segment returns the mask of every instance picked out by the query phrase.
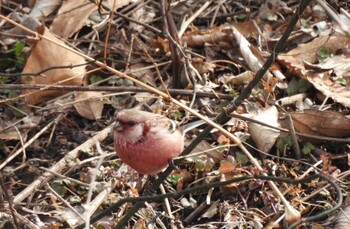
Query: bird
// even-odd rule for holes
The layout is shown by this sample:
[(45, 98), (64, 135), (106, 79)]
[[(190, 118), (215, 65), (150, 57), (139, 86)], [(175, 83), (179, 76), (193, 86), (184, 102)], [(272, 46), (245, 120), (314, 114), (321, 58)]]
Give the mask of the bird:
[(173, 120), (161, 115), (132, 108), (134, 109), (126, 109), (119, 111), (116, 117), (116, 121), (113, 127), (114, 148), (117, 154), (122, 161), (141, 174), (154, 174), (158, 173), (168, 166), (168, 163), (182, 152), (184, 148), (184, 133), (176, 124)]

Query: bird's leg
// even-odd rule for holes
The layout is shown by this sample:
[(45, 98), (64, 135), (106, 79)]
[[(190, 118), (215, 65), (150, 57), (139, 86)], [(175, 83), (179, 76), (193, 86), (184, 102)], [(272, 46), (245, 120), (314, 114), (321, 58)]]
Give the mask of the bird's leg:
[(172, 170), (176, 169), (177, 167), (175, 164), (173, 159), (170, 159), (168, 162), (169, 166)]
[(153, 187), (153, 185), (152, 185), (154, 181), (158, 178), (157, 175), (148, 175), (147, 184), (146, 182), (145, 188), (143, 192), (143, 195), (148, 196), (156, 195), (156, 191)]

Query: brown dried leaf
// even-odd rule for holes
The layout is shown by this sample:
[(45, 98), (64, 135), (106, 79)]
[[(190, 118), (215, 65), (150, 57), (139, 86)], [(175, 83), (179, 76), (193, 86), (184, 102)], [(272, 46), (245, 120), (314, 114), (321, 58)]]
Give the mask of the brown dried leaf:
[(333, 137), (342, 137), (350, 135), (350, 119), (341, 114), (337, 112), (329, 111), (309, 110), (305, 110), (302, 112), (297, 112), (291, 113), (292, 118), (294, 126), (297, 132), (314, 135)]
[[(330, 53), (333, 53), (337, 50), (345, 47), (350, 44), (350, 39), (342, 35), (335, 35), (333, 36), (322, 36), (313, 40), (313, 41), (306, 44), (302, 44), (297, 48), (285, 54), (277, 56), (279, 61), (295, 74), (302, 78), (307, 80), (318, 90), (326, 96), (330, 97), (336, 102), (340, 103), (346, 107), (350, 107), (350, 90), (347, 59), (343, 56), (335, 56), (329, 59), (328, 62), (319, 64), (319, 66), (313, 65), (318, 62), (317, 52), (322, 46), (329, 49)], [(330, 77), (331, 72), (335, 72), (339, 76), (344, 78), (347, 82), (346, 86), (339, 83), (335, 83)]]
[(231, 49), (232, 47), (232, 34), (229, 30), (232, 26), (228, 26), (224, 25), (226, 26), (221, 26), (208, 30), (197, 30), (186, 32), (184, 34), (182, 38), (182, 42), (185, 43), (190, 47), (203, 46), (208, 43), (209, 44), (214, 44), (221, 47), (223, 49)]
[[(86, 71), (84, 65), (77, 67), (71, 67), (69, 66), (87, 63), (84, 59), (76, 54), (45, 39), (38, 40), (34, 40), (34, 46), (23, 70), (22, 73), (36, 73), (51, 67), (66, 66), (66, 68), (53, 69), (45, 72), (37, 76), (22, 76), (21, 78), (22, 82), (31, 84), (60, 85), (74, 85), (76, 86), (81, 85)], [(45, 100), (59, 96), (68, 92), (65, 91), (53, 91), (47, 90), (43, 91), (33, 90), (23, 90), (21, 94), (25, 94), (36, 91), (36, 93), (25, 96), (25, 103), (33, 105)], [(42, 34), (46, 37), (64, 46), (66, 45), (50, 33), (47, 28), (42, 26), (38, 28), (38, 33)]]
[(53, 22), (51, 27), (51, 31), (56, 34), (66, 39), (68, 38), (82, 28), (82, 27), (91, 13), (97, 9), (97, 5), (88, 0), (67, 0), (63, 1), (62, 5), (59, 10), (56, 17)]
[[(198, 144), (192, 152), (191, 154), (196, 154), (200, 152), (203, 152), (216, 163), (220, 162), (220, 161), (224, 160), (222, 153), (221, 153), (215, 149), (213, 149), (213, 146), (208, 143), (209, 142), (203, 140)], [(193, 141), (185, 139), (185, 146), (187, 146)]]
[(152, 71), (143, 64), (141, 63), (137, 63), (130, 65), (129, 70), (130, 68), (130, 75), (139, 80), (145, 83), (154, 87), (156, 87), (155, 79), (153, 74)]
[(331, 54), (337, 50), (344, 47), (349, 43), (350, 39), (342, 35), (336, 35), (332, 36), (324, 35), (326, 36), (321, 36), (308, 43), (299, 45), (298, 47), (292, 50), (285, 54), (278, 55), (277, 60), (283, 65), (304, 79), (307, 75), (307, 71), (304, 66), (304, 61), (311, 63), (317, 63), (318, 59), (317, 54), (318, 50), (322, 47), (328, 48)]
[[(6, 122), (0, 122), (0, 139), (9, 140), (19, 140), (21, 137), (23, 140), (27, 139), (27, 134), (32, 128), (37, 127), (40, 122), (42, 117), (41, 116), (37, 116), (29, 115), (22, 119), (21, 123), (16, 125), (15, 127), (7, 128), (6, 130), (7, 124)], [(17, 130), (15, 128), (16, 126)], [(20, 134), (21, 136), (18, 135)]]
[(75, 94), (75, 101), (81, 101), (74, 104), (74, 106), (79, 114), (80, 115), (85, 118), (91, 120), (96, 120), (101, 118), (101, 116), (103, 108), (103, 104), (101, 100), (95, 98), (99, 98), (103, 95), (102, 94), (101, 92), (96, 92), (90, 91), (92, 92), (79, 92)]

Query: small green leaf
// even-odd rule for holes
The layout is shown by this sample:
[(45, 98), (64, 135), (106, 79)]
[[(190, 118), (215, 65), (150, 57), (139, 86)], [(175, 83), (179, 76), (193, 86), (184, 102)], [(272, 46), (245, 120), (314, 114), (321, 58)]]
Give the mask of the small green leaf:
[(331, 55), (330, 51), (329, 49), (325, 47), (322, 47), (318, 50), (317, 55), (320, 62), (321, 62), (330, 57)]
[(236, 155), (236, 161), (241, 164), (244, 165), (248, 163), (249, 161), (249, 160), (245, 154), (238, 152)]
[(300, 93), (308, 91), (306, 90), (308, 89), (312, 86), (311, 83), (310, 84), (307, 80), (301, 79), (298, 81), (298, 92)]
[(291, 94), (292, 95), (296, 94), (298, 91), (298, 83), (296, 79), (295, 81), (294, 77), (288, 84), (288, 89), (287, 87), (286, 91), (290, 97)]
[(94, 75), (93, 74), (90, 78), (90, 83), (93, 84), (102, 80), (104, 79), (100, 76)]
[(18, 58), (20, 55), (23, 49), (25, 44), (23, 43), (25, 42), (16, 42), (13, 47), (15, 49), (13, 50), (16, 57)]
[(315, 146), (309, 142), (307, 142), (303, 147), (302, 151), (304, 155), (309, 155), (312, 150), (315, 149)]
[(334, 81), (337, 82), (335, 83), (342, 85), (342, 86), (346, 86), (346, 79), (345, 79), (341, 77), (340, 77)]
[(283, 152), (286, 146), (287, 147), (291, 147), (292, 145), (292, 141), (290, 136), (286, 137), (282, 137), (277, 140), (276, 146), (279, 151)]
[(182, 116), (180, 111), (176, 109), (174, 110), (172, 110), (169, 116), (170, 116), (171, 119), (177, 120), (181, 120), (181, 116)]
[(167, 178), (167, 181), (173, 184), (174, 185), (176, 185), (178, 182), (180, 178), (180, 176), (175, 174), (171, 174), (173, 175), (169, 175)]
[(248, 16), (245, 14), (238, 14), (240, 15), (235, 15), (234, 18), (236, 20), (243, 20)]
[(66, 187), (64, 186), (62, 181), (55, 181), (55, 182), (51, 184), (51, 188), (61, 196), (63, 197), (67, 192)]
[(72, 204), (81, 203), (81, 198), (79, 196), (75, 195), (76, 196), (72, 196), (69, 198), (69, 202)]

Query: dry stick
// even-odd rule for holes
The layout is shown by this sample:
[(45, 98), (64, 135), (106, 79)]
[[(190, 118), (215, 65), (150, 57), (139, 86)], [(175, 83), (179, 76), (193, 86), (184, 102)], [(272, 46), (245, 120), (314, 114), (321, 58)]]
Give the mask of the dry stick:
[(24, 143), (23, 139), (21, 135), (21, 133), (18, 129), (17, 126), (13, 126), (13, 127), (16, 131), (16, 133), (17, 133), (20, 140), (21, 146), (22, 146), (21, 149), (23, 152), (22, 163), (24, 163), (26, 159), (26, 154), (27, 156), (26, 151), (26, 147), (24, 147)]
[(54, 124), (55, 124), (55, 120), (60, 120), (63, 116), (61, 113), (56, 119), (52, 121), (42, 129), (34, 136), (28, 141), (26, 143), (22, 145), (21, 149), (18, 150), (13, 154), (7, 158), (6, 159), (1, 165), (0, 163), (0, 170), (1, 170), (11, 161), (16, 157), (26, 148), (30, 145), (38, 138), (49, 128)]
[[(107, 28), (105, 41), (103, 57), (104, 57), (104, 64), (106, 64), (107, 55), (108, 39), (109, 41), (110, 32), (112, 24), (113, 17), (114, 13), (115, 10), (110, 10), (112, 11), (109, 11), (110, 22), (108, 23)], [(113, 1), (113, 4), (112, 9), (115, 9), (115, 1)], [(102, 2), (101, 0), (100, 4)]]
[[(50, 170), (56, 173), (60, 173), (61, 172), (68, 166), (66, 158), (77, 158), (80, 154), (83, 149), (92, 147), (97, 141), (102, 141), (106, 136), (110, 134), (112, 127), (112, 125), (110, 125), (82, 144), (73, 150), (71, 151), (63, 158), (50, 168)], [(46, 172), (41, 176), (39, 177), (26, 188), (14, 197), (13, 203), (16, 205), (20, 203), (26, 198), (33, 193), (44, 184), (54, 177), (54, 175), (50, 172)]]
[[(30, 30), (25, 27), (2, 15), (0, 15), (1, 18), (30, 33), (42, 39), (45, 39), (80, 56), (85, 58), (87, 60), (96, 62), (95, 64), (119, 76), (127, 79), (161, 96), (165, 99), (167, 99), (189, 112), (208, 123), (212, 127), (207, 127), (193, 142), (184, 152), (188, 152), (194, 145), (199, 143), (199, 136), (202, 135), (202, 137), (207, 135), (213, 127), (217, 129), (237, 144), (237, 145), (247, 156), (256, 167), (262, 171), (263, 169), (258, 162), (249, 152), (244, 146), (240, 140), (240, 139), (230, 133), (225, 129), (199, 113), (191, 109), (175, 99), (171, 98), (167, 94), (156, 89), (127, 75), (108, 66), (99, 61), (96, 61), (92, 58), (64, 45), (54, 41), (42, 35)], [(294, 14), (292, 19), (284, 34), (283, 35), (276, 45), (275, 52), (268, 59), (263, 66), (257, 73), (253, 80), (249, 83), (245, 89), (229, 108), (227, 108), (227, 112), (230, 113), (249, 96), (252, 90), (262, 77), (274, 60), (276, 53), (282, 51), (283, 46), (297, 21), (301, 12), (306, 8), (310, 0), (305, 0), (300, 3), (298, 11)], [(271, 187), (280, 198), (284, 204), (287, 212), (294, 212), (296, 211), (284, 197), (273, 181), (268, 181)], [(229, 116), (224, 112), (217, 117), (218, 122), (227, 121), (229, 120)], [(168, 168), (162, 175), (170, 174), (172, 168)], [(122, 220), (118, 226), (125, 224), (126, 222)], [(133, 214), (132, 211), (136, 212), (138, 208), (128, 211)], [(163, 181), (153, 183), (158, 185)], [(158, 180), (165, 179), (165, 178), (161, 178)]]
[[(16, 218), (12, 200), (9, 195), (8, 190), (5, 186), (5, 182), (4, 184), (3, 179), (1, 175), (0, 180), (0, 192), (3, 193), (4, 197), (7, 201), (8, 202), (8, 206), (10, 210), (13, 220), (13, 222), (15, 226), (16, 229), (18, 229), (20, 228)], [(3, 205), (2, 207), (4, 207)]]
[(222, 5), (225, 0), (219, 0), (219, 1), (216, 6), (216, 10), (215, 8), (214, 14), (211, 20), (209, 27), (211, 28), (213, 27), (217, 17), (219, 10), (220, 9)]
[(289, 131), (292, 141), (292, 146), (294, 150), (295, 156), (296, 154), (296, 159), (300, 159), (301, 158), (301, 154), (299, 144), (297, 138), (296, 133), (293, 122), (292, 118), (290, 114), (286, 114), (287, 122)]
[(82, 214), (85, 220), (90, 220), (91, 217), (95, 212), (101, 205), (106, 199), (111, 192), (112, 192), (115, 187), (115, 183), (116, 183), (114, 179), (112, 179), (105, 185), (103, 191), (98, 194), (89, 204), (85, 205), (84, 206), (84, 213)]
[[(0, 84), (0, 89), (24, 89), (53, 90), (76, 91), (106, 91), (115, 92), (113, 91), (122, 92), (131, 92), (129, 93), (138, 92), (145, 92), (150, 90), (142, 88), (137, 87), (115, 86), (82, 86), (60, 85), (50, 85), (48, 88), (48, 85), (44, 85), (38, 84), (34, 85), (24, 84)], [(228, 94), (216, 93), (217, 94), (206, 92), (202, 92), (196, 91), (196, 96), (201, 97), (217, 98), (222, 99), (232, 100), (234, 96), (226, 95)], [(193, 96), (194, 92), (193, 90), (175, 89), (168, 89), (169, 93), (174, 96), (178, 95)], [(0, 104), (4, 101), (0, 100)], [(18, 97), (14, 99), (20, 99)]]
[(154, 66), (158, 77), (161, 82), (162, 85), (165, 91), (168, 95), (170, 98), (171, 96), (168, 89), (168, 88), (164, 81), (157, 64), (150, 54), (148, 52), (146, 48), (143, 44), (137, 37), (133, 35), (133, 37), (139, 44), (143, 50), (146, 55), (153, 64)]
[[(163, 30), (164, 34), (166, 34), (169, 40), (169, 46), (171, 55), (172, 65), (172, 86), (177, 89), (181, 87), (181, 82), (183, 67), (183, 63), (180, 54), (179, 55), (180, 49), (176, 49), (176, 44), (180, 43), (180, 39), (177, 32), (176, 25), (173, 18), (172, 14), (170, 10), (170, 6), (168, 2), (168, 0), (162, 0), (161, 3), (161, 10), (163, 21)], [(185, 57), (185, 55), (182, 56)]]
[(183, 23), (179, 32), (178, 31), (178, 36), (181, 38), (183, 34), (191, 23), (208, 7), (210, 5), (211, 1), (206, 1), (201, 8), (196, 11), (190, 18)]
[[(51, 187), (47, 182), (46, 184), (46, 188), (50, 191), (52, 195), (56, 197), (58, 199), (72, 211), (77, 216), (82, 220), (85, 220), (83, 216), (67, 201), (59, 194), (52, 188)], [(61, 209), (55, 209), (59, 211)], [(66, 223), (69, 224), (71, 226), (69, 222)], [(63, 218), (65, 218), (64, 216)]]
[(85, 183), (79, 180), (66, 176), (63, 175), (48, 169), (44, 167), (39, 167), (39, 169), (43, 170), (43, 171), (51, 173), (55, 176), (59, 178), (64, 179), (81, 186), (88, 187), (89, 187), (89, 184), (87, 183)]
[[(94, 190), (96, 186), (95, 180), (96, 182), (97, 172), (95, 171), (98, 171), (102, 164), (106, 155), (107, 154), (103, 152), (100, 146), (99, 142), (96, 142), (96, 148), (99, 153), (101, 156), (98, 161), (94, 169), (92, 169), (92, 175), (90, 179), (90, 187), (86, 198), (86, 202), (83, 206), (85, 211), (89, 210), (89, 213), (86, 213), (86, 218), (84, 218), (85, 222), (85, 227), (86, 229), (90, 228), (90, 217), (92, 214), (97, 208), (101, 203), (98, 204), (98, 206), (95, 205), (96, 208), (91, 208), (91, 200), (93, 193)], [(90, 213), (91, 211), (91, 215)]]
[[(164, 198), (175, 198), (181, 196), (192, 194), (198, 192), (204, 192), (214, 188), (221, 187), (230, 184), (240, 182), (247, 180), (256, 180), (273, 181), (281, 183), (287, 183), (293, 185), (309, 183), (313, 180), (317, 179), (321, 179), (327, 181), (335, 189), (337, 197), (337, 202), (333, 207), (313, 216), (304, 218), (293, 225), (298, 225), (302, 222), (310, 222), (319, 219), (328, 215), (341, 206), (343, 200), (342, 193), (340, 189), (334, 181), (330, 178), (319, 173), (320, 174), (314, 174), (302, 179), (295, 180), (293, 179), (276, 177), (261, 175), (247, 175), (239, 177), (224, 181), (220, 181), (212, 182), (174, 192), (163, 194), (148, 196), (133, 197), (120, 199), (115, 205), (115, 210), (127, 203), (143, 203), (149, 201), (158, 202), (164, 200)], [(113, 209), (110, 207), (98, 215), (108, 215), (105, 213), (110, 213)], [(80, 225), (75, 228), (82, 228), (83, 225)]]
[[(75, 76), (72, 76), (63, 80), (58, 81), (50, 85), (45, 85), (45, 87), (40, 89), (42, 91), (49, 89), (52, 86), (60, 84), (64, 84), (63, 83), (73, 79), (80, 76), (80, 75), (74, 75)], [(9, 98), (1, 100), (0, 99), (0, 103), (2, 103), (15, 100), (16, 99), (23, 98), (30, 95), (37, 93), (39, 91), (32, 91), (25, 94), (22, 94), (14, 98)], [(92, 70), (91, 70), (82, 74), (81, 75), (85, 75), (86, 74), (91, 73), (98, 70), (99, 69), (94, 69)], [(0, 16), (1, 17), (2, 17), (1, 13)]]

